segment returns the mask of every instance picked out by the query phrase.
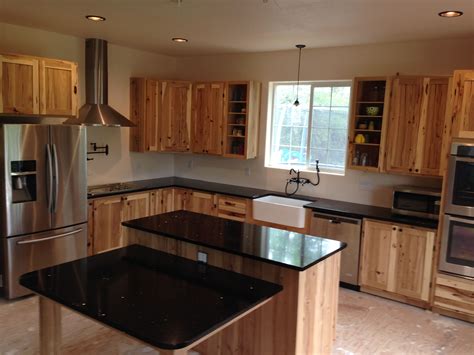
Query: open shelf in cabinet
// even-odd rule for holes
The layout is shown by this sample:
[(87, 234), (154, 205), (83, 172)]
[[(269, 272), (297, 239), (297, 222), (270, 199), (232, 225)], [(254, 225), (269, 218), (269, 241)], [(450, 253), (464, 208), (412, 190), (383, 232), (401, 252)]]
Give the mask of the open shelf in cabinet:
[(354, 78), (353, 92), (351, 106), (349, 140), (348, 168), (371, 171), (380, 171), (383, 166), (383, 151), (385, 136), (385, 128), (387, 120), (389, 96), (390, 94), (391, 79), (387, 77), (375, 77), (371, 78)]
[(228, 82), (226, 85), (226, 106), (225, 108), (226, 116), (224, 128), (224, 136), (225, 140), (224, 147), (224, 156), (232, 158), (249, 159), (256, 157), (256, 149), (257, 143), (260, 96), (260, 83), (249, 81), (243, 81), (241, 82)]

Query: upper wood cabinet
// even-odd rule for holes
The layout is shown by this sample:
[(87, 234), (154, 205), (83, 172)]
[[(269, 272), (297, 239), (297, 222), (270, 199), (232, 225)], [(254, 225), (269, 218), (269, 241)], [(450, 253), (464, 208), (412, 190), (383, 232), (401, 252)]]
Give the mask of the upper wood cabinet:
[(223, 131), (224, 109), (224, 96), (225, 84), (222, 82), (212, 82), (208, 83), (193, 83), (192, 110), (192, 130), (191, 134), (192, 140), (192, 153), (222, 155), (223, 151)]
[(474, 138), (474, 70), (459, 70), (454, 72), (452, 83), (449, 88), (443, 137), (442, 152), (442, 173), (446, 170), (448, 158), (450, 153), (451, 140), (453, 137)]
[(136, 124), (136, 127), (130, 128), (130, 150), (136, 152), (161, 151), (160, 140), (160, 128), (159, 119), (161, 103), (161, 85), (159, 81), (151, 79), (141, 78), (130, 78), (130, 120)]
[(391, 92), (387, 138), (385, 150), (386, 158), (386, 171), (393, 173), (420, 174), (426, 175), (439, 176), (440, 172), (441, 153), (440, 149), (442, 140), (443, 128), (449, 78), (433, 78), (397, 76), (393, 81)]
[(9, 114), (39, 114), (39, 61), (35, 58), (13, 55), (0, 55), (0, 79), (1, 77), (0, 113)]
[(161, 111), (160, 115), (161, 127), (161, 150), (173, 152), (185, 152), (190, 150), (191, 113), (191, 96), (192, 94), (191, 83), (187, 82), (171, 81), (161, 81)]
[(0, 76), (1, 80), (0, 93), (0, 113), (5, 114), (60, 116), (64, 117), (77, 116), (78, 97), (77, 92), (77, 64), (67, 61), (18, 55), (0, 55)]
[(388, 223), (366, 220), (364, 223), (361, 254), (360, 271), (360, 284), (365, 291), (376, 290), (387, 291), (395, 296), (402, 296), (410, 299), (428, 302), (429, 298), (435, 231), (412, 227), (405, 225), (395, 225)]
[(40, 60), (40, 114), (44, 115), (65, 116), (77, 116), (77, 64), (64, 61), (44, 58)]

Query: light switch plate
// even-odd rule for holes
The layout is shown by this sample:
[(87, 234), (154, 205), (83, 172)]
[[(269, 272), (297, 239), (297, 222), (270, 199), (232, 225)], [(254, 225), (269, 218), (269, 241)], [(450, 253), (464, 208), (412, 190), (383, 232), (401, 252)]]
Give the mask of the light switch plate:
[(207, 264), (207, 260), (208, 254), (204, 252), (198, 251), (197, 256), (198, 263), (199, 262)]

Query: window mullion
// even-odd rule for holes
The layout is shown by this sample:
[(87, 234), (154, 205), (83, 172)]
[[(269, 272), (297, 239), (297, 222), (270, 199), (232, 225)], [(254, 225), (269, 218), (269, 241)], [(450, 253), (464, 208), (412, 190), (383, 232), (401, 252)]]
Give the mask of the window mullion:
[(307, 136), (308, 134), (307, 141), (307, 149), (306, 168), (310, 168), (311, 145), (311, 137), (312, 125), (313, 105), (314, 85), (313, 83), (311, 86), (310, 93), (309, 108), (308, 125), (308, 129)]

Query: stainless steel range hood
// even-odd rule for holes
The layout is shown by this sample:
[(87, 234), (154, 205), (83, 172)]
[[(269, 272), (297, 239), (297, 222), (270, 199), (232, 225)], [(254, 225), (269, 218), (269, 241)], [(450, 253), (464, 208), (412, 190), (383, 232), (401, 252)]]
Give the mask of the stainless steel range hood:
[(86, 52), (85, 60), (86, 70), (85, 74), (86, 94), (86, 103), (79, 109), (79, 119), (70, 119), (65, 122), (67, 124), (77, 124), (89, 126), (131, 127), (135, 127), (136, 125), (114, 109), (108, 105), (108, 92), (107, 47), (107, 41), (104, 40), (91, 38), (86, 40)]

